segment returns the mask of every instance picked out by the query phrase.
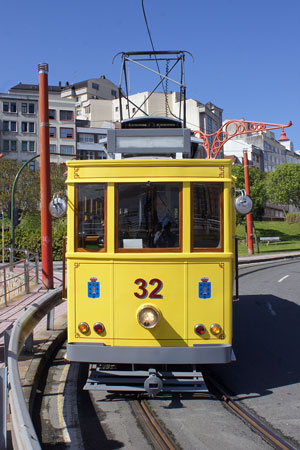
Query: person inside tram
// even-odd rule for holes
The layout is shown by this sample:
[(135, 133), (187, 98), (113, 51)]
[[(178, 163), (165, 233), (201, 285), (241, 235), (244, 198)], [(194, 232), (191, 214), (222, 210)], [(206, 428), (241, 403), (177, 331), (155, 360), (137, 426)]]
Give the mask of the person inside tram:
[(153, 241), (154, 247), (162, 248), (175, 247), (176, 238), (175, 234), (171, 231), (171, 227), (174, 220), (170, 214), (168, 207), (166, 195), (162, 193), (158, 193), (157, 196), (156, 212), (157, 218), (156, 230)]

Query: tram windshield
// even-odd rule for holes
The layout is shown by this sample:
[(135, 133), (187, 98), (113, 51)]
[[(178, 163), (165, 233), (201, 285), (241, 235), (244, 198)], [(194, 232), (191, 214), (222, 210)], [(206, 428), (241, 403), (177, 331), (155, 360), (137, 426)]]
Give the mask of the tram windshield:
[(75, 233), (77, 242), (77, 249), (96, 250), (103, 249), (105, 245), (105, 237), (104, 233), (105, 227), (105, 199), (106, 185), (102, 184), (90, 184), (86, 185), (77, 185), (77, 232)]
[(158, 248), (179, 249), (180, 245), (180, 203), (181, 183), (149, 183), (141, 183), (119, 184), (117, 187), (117, 244), (119, 249), (153, 249)]
[(223, 236), (222, 199), (222, 187), (220, 183), (216, 184), (210, 183), (192, 183), (192, 190), (193, 207), (192, 226), (192, 240), (194, 249), (221, 249), (222, 247)]

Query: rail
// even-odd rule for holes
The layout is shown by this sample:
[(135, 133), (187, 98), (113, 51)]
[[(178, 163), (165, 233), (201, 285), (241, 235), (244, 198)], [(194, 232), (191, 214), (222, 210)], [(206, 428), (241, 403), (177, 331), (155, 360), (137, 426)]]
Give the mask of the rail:
[(23, 392), (18, 367), (18, 359), (27, 338), (41, 319), (51, 310), (62, 302), (62, 289), (58, 288), (46, 294), (26, 311), (14, 324), (9, 342), (8, 351), (8, 362), (9, 400), (10, 409), (13, 447), (16, 450), (42, 450), (30, 416)]
[[(5, 305), (6, 307), (9, 300), (19, 295), (30, 293), (30, 283), (38, 284), (38, 271), (39, 255), (36, 253), (29, 250), (21, 249), (4, 248), (4, 250), (8, 251), (10, 256), (9, 259), (11, 262), (0, 265), (0, 305)], [(14, 254), (20, 255), (22, 254), (23, 258), (13, 262), (14, 258)]]

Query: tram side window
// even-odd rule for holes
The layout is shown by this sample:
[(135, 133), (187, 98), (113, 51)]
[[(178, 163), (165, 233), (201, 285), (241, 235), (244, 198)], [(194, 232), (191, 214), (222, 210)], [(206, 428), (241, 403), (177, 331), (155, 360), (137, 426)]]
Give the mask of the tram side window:
[(117, 185), (117, 241), (118, 249), (179, 249), (180, 245), (180, 203), (181, 183), (149, 183), (140, 183), (122, 184)]
[(192, 222), (192, 241), (194, 249), (221, 249), (222, 247), (223, 220), (222, 213), (223, 209), (222, 204), (223, 199), (222, 192), (222, 187), (220, 184), (206, 183), (192, 183), (192, 190), (193, 213)]
[(87, 185), (81, 184), (77, 186), (77, 220), (76, 224), (77, 226), (75, 235), (77, 242), (76, 248), (80, 249), (84, 249), (88, 251), (92, 251), (104, 249), (105, 245), (105, 201), (106, 185), (102, 184), (91, 184)]

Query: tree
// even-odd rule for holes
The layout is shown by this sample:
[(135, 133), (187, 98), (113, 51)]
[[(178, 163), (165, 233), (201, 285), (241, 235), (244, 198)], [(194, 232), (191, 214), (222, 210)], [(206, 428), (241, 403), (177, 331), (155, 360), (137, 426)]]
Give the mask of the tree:
[(51, 192), (53, 196), (56, 192), (61, 194), (61, 196), (65, 193), (66, 189), (66, 185), (65, 183), (66, 177), (65, 173), (66, 171), (66, 167), (67, 166), (54, 163), (51, 163), (50, 166), (51, 188)]
[[(253, 219), (259, 220), (263, 217), (265, 204), (268, 199), (267, 195), (267, 191), (265, 181), (265, 174), (259, 171), (259, 169), (249, 167), (250, 194), (253, 203), (253, 207), (252, 211)], [(235, 164), (232, 169), (233, 175), (237, 178), (236, 183), (236, 189), (245, 189), (244, 170), (244, 166), (242, 165)]]
[[(25, 211), (31, 212), (38, 211), (40, 195), (39, 190), (39, 174), (28, 167), (25, 167), (17, 183), (15, 193), (15, 208), (19, 208)], [(10, 160), (0, 159), (0, 171), (1, 175), (0, 180), (0, 206), (1, 210), (8, 211), (8, 204), (11, 199), (11, 195), (13, 183), (18, 172), (23, 165), (14, 160)]]
[[(40, 209), (40, 175), (39, 170), (34, 171), (27, 165), (23, 170), (17, 182), (15, 193), (15, 208), (19, 208), (26, 213), (39, 213)], [(1, 175), (0, 180), (0, 210), (8, 211), (8, 205), (11, 199), (12, 187), (17, 174), (22, 165), (15, 160), (10, 160), (0, 159), (0, 171)], [(65, 191), (65, 178), (64, 174), (66, 169), (65, 167), (57, 164), (51, 164), (50, 171), (52, 196), (55, 193), (60, 193), (62, 196)]]
[(268, 175), (267, 184), (268, 195), (270, 200), (271, 201), (276, 204), (282, 205), (284, 211), (285, 213), (284, 205), (292, 205), (300, 209), (300, 164), (286, 163), (288, 164), (282, 164), (277, 167), (274, 172), (270, 172)]

